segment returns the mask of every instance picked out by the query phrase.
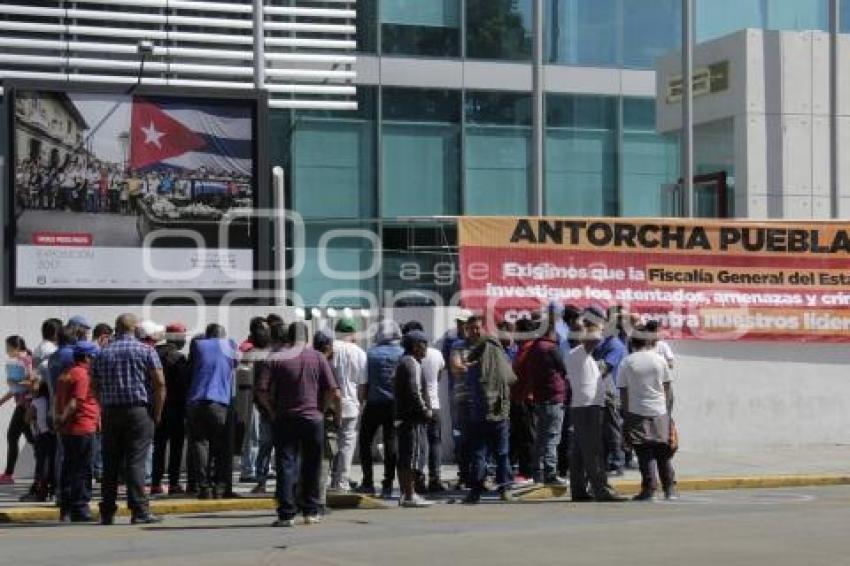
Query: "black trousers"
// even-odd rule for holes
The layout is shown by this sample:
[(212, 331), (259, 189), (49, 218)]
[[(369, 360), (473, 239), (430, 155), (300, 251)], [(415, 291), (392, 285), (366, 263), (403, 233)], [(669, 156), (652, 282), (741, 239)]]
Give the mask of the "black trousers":
[(675, 473), (671, 462), (672, 456), (669, 445), (660, 443), (649, 443), (635, 446), (642, 478), (642, 491), (654, 493), (657, 489), (659, 476), (664, 493), (669, 493), (675, 485)]
[(73, 517), (86, 517), (90, 516), (89, 504), (91, 500), (93, 469), (92, 460), (93, 434), (87, 435), (62, 435), (61, 440), (63, 448), (63, 458), (60, 514), (69, 514)]
[(363, 485), (368, 487), (374, 485), (373, 478), (373, 468), (372, 443), (378, 428), (382, 429), (384, 449), (384, 474), (383, 487), (392, 487), (394, 481), (397, 461), (397, 452), (394, 419), (394, 406), (392, 402), (386, 403), (367, 402), (361, 420), (361, 427), (359, 437), (359, 449), (361, 465), (363, 472)]
[(599, 497), (612, 490), (608, 483), (606, 471), (604, 465), (603, 442), (603, 408), (598, 406), (574, 407), (570, 411), (574, 428), (573, 447), (571, 458), (570, 475), (570, 484), (572, 499), (582, 499), (590, 496), (587, 490), (589, 483), (593, 497)]
[(35, 453), (34, 486), (37, 494), (45, 497), (55, 488), (55, 467), (56, 441), (57, 435), (53, 432), (46, 432), (39, 435), (34, 441)]
[(606, 470), (622, 470), (625, 465), (625, 455), (623, 451), (623, 420), (620, 408), (619, 400), (608, 398), (604, 409), (603, 436), (604, 448), (603, 463), (606, 467)]
[(191, 405), (188, 410), (190, 424), (189, 454), (194, 463), (194, 467), (197, 472), (199, 489), (209, 489), (214, 487), (222, 492), (227, 490), (227, 471), (224, 464), (226, 459), (228, 407), (217, 403), (205, 402)]
[(185, 421), (185, 408), (181, 406), (170, 406), (165, 408), (161, 423), (156, 429), (154, 439), (154, 447), (152, 469), (152, 485), (157, 486), (161, 485), (166, 465), (166, 453), (168, 457), (168, 479), (169, 487), (179, 485), (186, 432)]
[(535, 454), (534, 450), (535, 438), (534, 417), (533, 406), (529, 403), (512, 401), (510, 409), (510, 459), (512, 464), (517, 466), (518, 473), (527, 478), (533, 478), (535, 469)]
[(22, 434), (31, 445), (34, 441), (30, 428), (25, 421), (26, 407), (18, 404), (15, 408), (9, 423), (7, 434), (7, 456), (5, 474), (9, 475), (13, 475), (19, 455), (19, 441)]
[(117, 507), (118, 483), (119, 471), (123, 468), (127, 491), (128, 506), (133, 516), (146, 516), (149, 512), (149, 501), (145, 491), (145, 461), (151, 447), (154, 433), (154, 422), (150, 415), (147, 407), (105, 407), (102, 416), (102, 429), (104, 470), (100, 508), (101, 516), (111, 517), (115, 514)]
[(569, 405), (565, 405), (561, 439), (558, 449), (558, 474), (562, 477), (569, 477), (570, 457), (572, 448), (573, 436), (573, 428), (570, 413), (570, 409)]

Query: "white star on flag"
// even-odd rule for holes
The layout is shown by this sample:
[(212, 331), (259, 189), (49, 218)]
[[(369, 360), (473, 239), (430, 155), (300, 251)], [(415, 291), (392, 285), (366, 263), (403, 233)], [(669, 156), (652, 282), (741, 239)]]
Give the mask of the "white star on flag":
[(143, 127), (140, 129), (144, 132), (145, 138), (145, 144), (154, 144), (158, 149), (162, 149), (161, 145), (160, 140), (165, 134), (164, 132), (160, 132), (156, 130), (155, 125), (152, 120), (147, 128)]

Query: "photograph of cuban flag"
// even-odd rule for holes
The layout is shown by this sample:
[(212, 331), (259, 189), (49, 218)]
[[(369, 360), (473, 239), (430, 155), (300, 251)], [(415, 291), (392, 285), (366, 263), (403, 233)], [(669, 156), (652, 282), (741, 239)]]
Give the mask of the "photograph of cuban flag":
[(230, 176), (250, 176), (252, 169), (252, 118), (245, 108), (228, 104), (205, 104), (178, 98), (155, 98), (136, 96), (132, 101), (130, 152), (130, 168), (142, 171), (152, 167), (170, 167), (184, 171), (199, 171), (204, 170)]
[[(15, 228), (19, 265), (36, 265), (36, 270), (18, 270), (18, 286), (92, 287), (102, 282), (132, 289), (172, 287), (213, 288), (240, 286), (208, 256), (199, 257), (197, 248), (235, 250), (231, 257), (216, 255), (218, 261), (251, 269), (256, 237), (247, 214), (227, 221), (230, 211), (255, 208), (255, 156), (256, 100), (143, 94), (133, 95), (83, 91), (35, 90), (17, 92), (14, 100), (15, 130)], [(155, 275), (139, 272), (143, 248), (157, 248), (152, 257), (170, 270), (179, 270), (188, 265), (211, 265), (209, 272), (192, 281), (164, 280), (159, 269)], [(60, 263), (38, 261), (50, 254), (66, 258)], [(93, 273), (100, 274), (97, 282), (91, 279)]]

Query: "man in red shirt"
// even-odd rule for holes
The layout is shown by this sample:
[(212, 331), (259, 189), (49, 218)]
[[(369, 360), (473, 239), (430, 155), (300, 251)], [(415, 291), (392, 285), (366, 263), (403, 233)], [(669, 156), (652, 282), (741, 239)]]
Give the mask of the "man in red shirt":
[(98, 352), (97, 344), (87, 341), (80, 341), (74, 347), (74, 366), (58, 378), (56, 389), (56, 422), (60, 434), (63, 451), (63, 459), (61, 479), (61, 494), (60, 521), (87, 522), (92, 520), (89, 504), (91, 500), (92, 480), (92, 454), (93, 440), (100, 418), (100, 407), (92, 393), (90, 367), (91, 362)]

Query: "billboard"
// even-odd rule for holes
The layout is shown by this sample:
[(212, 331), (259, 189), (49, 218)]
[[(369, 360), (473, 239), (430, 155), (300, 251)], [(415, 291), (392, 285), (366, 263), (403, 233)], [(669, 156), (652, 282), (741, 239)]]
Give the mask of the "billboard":
[(463, 306), (510, 317), (521, 317), (554, 301), (581, 307), (593, 304), (604, 307), (622, 306), (646, 319), (657, 319), (673, 339), (741, 339), (850, 342), (850, 222), (752, 222), (709, 220), (579, 218), (534, 218), (460, 218), (459, 235)]
[(10, 109), (12, 137), (13, 267), (15, 293), (64, 290), (70, 296), (98, 291), (137, 294), (152, 290), (181, 289), (211, 292), (253, 288), (256, 251), (256, 228), (250, 217), (257, 203), (256, 145), (257, 100), (252, 98), (227, 99), (208, 97), (17, 88)]

